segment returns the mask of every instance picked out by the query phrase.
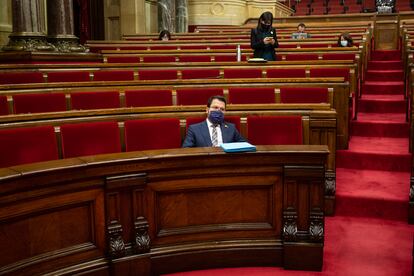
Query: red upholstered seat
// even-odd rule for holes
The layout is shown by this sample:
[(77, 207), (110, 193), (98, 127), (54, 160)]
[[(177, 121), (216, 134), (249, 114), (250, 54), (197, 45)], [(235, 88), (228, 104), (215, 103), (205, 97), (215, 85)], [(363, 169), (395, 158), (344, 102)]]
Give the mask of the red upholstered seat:
[(349, 81), (350, 77), (350, 70), (347, 68), (311, 68), (310, 71), (310, 76), (311, 78), (322, 77), (343, 77), (345, 81)]
[(125, 81), (134, 80), (134, 72), (131, 70), (105, 70), (101, 71), (95, 71), (94, 74), (94, 81)]
[(257, 88), (256, 87), (252, 88), (229, 88), (229, 103), (234, 104), (249, 104), (270, 103), (275, 103), (275, 94), (273, 88), (265, 88), (261, 87)]
[(143, 58), (143, 62), (151, 62), (155, 63), (160, 62), (175, 62), (176, 60), (175, 56), (168, 55), (170, 56), (144, 56)]
[(302, 132), (302, 121), (301, 116), (247, 116), (248, 132), (248, 139), (250, 143), (258, 145), (279, 145), (301, 144), (303, 143)]
[[(283, 44), (279, 44), (279, 48), (297, 48), (297, 45), (295, 44), (285, 44), (281, 43)], [(288, 39), (290, 37), (289, 35)]]
[(286, 60), (288, 61), (299, 60), (318, 60), (318, 55), (316, 54), (287, 54), (286, 56)]
[(7, 97), (5, 96), (0, 96), (0, 115), (8, 115), (9, 113), (8, 108)]
[(262, 76), (262, 70), (257, 68), (255, 68), (249, 69), (251, 68), (245, 69), (234, 69), (230, 68), (232, 69), (224, 69), (224, 78), (261, 78)]
[(147, 46), (124, 46), (123, 45), (122, 50), (147, 50)]
[(318, 43), (304, 44), (304, 43), (299, 45), (301, 46), (299, 47), (304, 48), (325, 48), (329, 47), (329, 44), (327, 43)]
[(81, 82), (90, 81), (89, 71), (60, 71), (58, 72), (48, 72), (48, 82)]
[(107, 58), (107, 62), (110, 63), (138, 63), (140, 62), (140, 58), (137, 56), (108, 56)]
[(117, 91), (96, 91), (92, 92), (87, 92), (71, 93), (72, 110), (93, 109), (120, 108), (120, 103), (119, 94)]
[(183, 50), (184, 49), (192, 50), (201, 49), (207, 49), (207, 46), (205, 45), (182, 45), (179, 47)]
[(214, 50), (221, 49), (234, 49), (236, 51), (237, 46), (235, 45), (228, 45), (219, 44), (215, 45), (211, 45), (210, 48), (211, 49), (216, 49)]
[(211, 60), (210, 56), (206, 55), (197, 55), (192, 56), (180, 56), (179, 59), (180, 62), (210, 62)]
[(328, 103), (329, 101), (328, 92), (328, 88), (308, 87), (290, 87), (288, 88), (280, 88), (280, 99), (282, 103)]
[(139, 70), (138, 73), (138, 78), (141, 80), (172, 80), (177, 79), (177, 70)]
[(185, 69), (181, 71), (182, 73), (182, 79), (197, 79), (216, 78), (220, 78), (220, 70), (218, 69)]
[(181, 148), (180, 120), (175, 118), (162, 118), (160, 119), (153, 119), (133, 120), (125, 122), (125, 137), (126, 151), (147, 150), (156, 149)]
[(150, 46), (150, 49), (153, 50), (177, 50), (177, 46), (171, 46), (165, 45), (159, 46), (155, 45), (157, 46)]
[[(238, 116), (225, 116), (224, 121), (226, 122), (233, 123), (238, 131), (240, 131), (240, 117)], [(207, 119), (205, 118), (207, 117), (190, 117), (186, 119), (186, 130), (190, 125), (195, 124), (201, 122)]]
[(81, 156), (121, 152), (120, 134), (117, 122), (110, 122), (95, 122), (89, 123), (69, 124), (61, 126), (62, 148), (63, 157), (66, 158)]
[(53, 126), (41, 126), (38, 127), (7, 129), (0, 130), (0, 167), (5, 167), (29, 163), (53, 160), (58, 159), (58, 151), (55, 133)]
[(34, 93), (32, 94), (19, 94), (13, 95), (14, 111), (16, 114), (25, 113), (56, 112), (59, 111), (66, 111), (66, 105), (65, 94), (61, 93), (47, 93), (49, 94), (41, 93)]
[(211, 96), (218, 95), (223, 95), (223, 89), (221, 88), (196, 88), (192, 89), (177, 89), (176, 94), (177, 92), (177, 105), (206, 105), (208, 100)]
[(172, 92), (169, 90), (130, 90), (125, 92), (125, 99), (127, 107), (134, 107), (155, 106), (172, 106)]
[(44, 82), (43, 75), (41, 72), (17, 72), (15, 73), (0, 73), (0, 84), (15, 84), (34, 83), (42, 83)]
[(233, 62), (237, 61), (237, 57), (235, 53), (234, 55), (215, 55), (215, 61), (218, 62)]
[(275, 68), (277, 69), (267, 69), (267, 77), (270, 78), (305, 78), (306, 76), (306, 70), (301, 68), (287, 69), (279, 69)]
[(322, 56), (323, 60), (355, 60), (355, 56), (357, 55), (350, 53), (335, 53), (337, 54), (331, 53), (333, 54), (323, 54)]

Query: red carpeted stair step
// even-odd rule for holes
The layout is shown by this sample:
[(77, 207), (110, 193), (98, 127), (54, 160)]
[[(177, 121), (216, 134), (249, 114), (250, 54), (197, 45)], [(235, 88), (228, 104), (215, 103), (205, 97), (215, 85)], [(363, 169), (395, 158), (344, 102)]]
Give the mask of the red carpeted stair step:
[(369, 61), (368, 64), (368, 68), (374, 70), (403, 70), (403, 65), (402, 61), (398, 60), (392, 61), (380, 61), (376, 60), (374, 61)]
[(404, 74), (403, 70), (370, 70), (370, 68), (367, 72), (366, 77), (366, 81), (400, 81), (404, 79)]
[(409, 189), (410, 172), (396, 172), (372, 170), (358, 170), (338, 168), (337, 173), (336, 208), (336, 215), (356, 216), (367, 217), (373, 217), (394, 220), (406, 221), (408, 215), (407, 200)]
[(404, 94), (404, 82), (402, 81), (384, 81), (378, 82), (380, 81), (365, 81), (363, 85), (362, 86), (362, 94)]
[(408, 137), (409, 133), (409, 124), (405, 120), (405, 113), (364, 113), (360, 112), (358, 115), (358, 121), (351, 121), (351, 134), (356, 136), (379, 137)]
[(398, 50), (375, 50), (377, 51), (372, 51), (371, 56), (371, 60), (386, 60), (388, 61), (393, 60), (393, 61), (397, 60), (401, 60), (401, 52)]
[(403, 95), (376, 95), (364, 94), (359, 101), (358, 112), (385, 113), (404, 113), (406, 108), (406, 102)]
[(394, 138), (366, 137), (352, 136), (350, 141), (348, 150), (337, 150), (336, 168), (343, 168), (359, 170), (377, 170), (403, 172), (410, 172), (411, 168), (411, 155), (408, 151), (408, 138)]

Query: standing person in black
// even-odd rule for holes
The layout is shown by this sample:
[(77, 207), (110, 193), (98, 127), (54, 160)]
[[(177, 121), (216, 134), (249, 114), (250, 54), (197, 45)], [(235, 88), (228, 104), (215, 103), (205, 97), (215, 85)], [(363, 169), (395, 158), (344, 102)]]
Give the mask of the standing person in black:
[(275, 51), (274, 49), (278, 47), (278, 43), (275, 28), (272, 27), (273, 17), (272, 12), (265, 12), (259, 17), (258, 24), (257, 28), (251, 30), (251, 47), (254, 51), (254, 58), (262, 58), (269, 61), (275, 61), (276, 59)]

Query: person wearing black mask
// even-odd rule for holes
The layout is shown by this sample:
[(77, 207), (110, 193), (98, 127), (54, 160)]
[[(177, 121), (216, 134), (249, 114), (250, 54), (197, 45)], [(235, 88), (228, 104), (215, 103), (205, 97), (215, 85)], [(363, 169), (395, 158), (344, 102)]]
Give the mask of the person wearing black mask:
[(239, 133), (234, 124), (230, 123), (224, 121), (224, 115), (226, 107), (226, 101), (223, 96), (217, 95), (209, 98), (206, 109), (207, 119), (199, 123), (190, 125), (187, 130), (187, 134), (181, 147), (218, 147), (223, 143), (240, 142), (244, 142), (246, 141)]
[(279, 45), (277, 40), (276, 31), (272, 26), (273, 16), (271, 12), (265, 12), (259, 17), (258, 24), (257, 28), (251, 30), (251, 47), (254, 51), (254, 58), (262, 58), (269, 61), (275, 61), (276, 59), (275, 50)]

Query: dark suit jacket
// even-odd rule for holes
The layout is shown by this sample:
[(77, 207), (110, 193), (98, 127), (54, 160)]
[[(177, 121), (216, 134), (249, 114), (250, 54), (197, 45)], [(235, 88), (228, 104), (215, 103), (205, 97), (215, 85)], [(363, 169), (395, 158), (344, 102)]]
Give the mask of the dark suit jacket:
[[(275, 28), (271, 28), (268, 32), (264, 32), (257, 28), (251, 30), (251, 47), (254, 51), (254, 57), (257, 58), (262, 58), (264, 57), (264, 53), (266, 52), (271, 54), (273, 58), (273, 60), (276, 60), (276, 57), (274, 49), (279, 47), (277, 46), (279, 46), (276, 33), (276, 29)], [(273, 37), (275, 41), (275, 45), (271, 45), (269, 44), (265, 45), (263, 41), (264, 37), (269, 37), (269, 35)]]
[[(188, 128), (186, 137), (183, 143), (182, 147), (211, 147), (212, 145), (211, 139), (206, 121), (195, 124), (191, 125)], [(242, 142), (246, 141), (240, 134), (237, 130), (234, 124), (226, 122), (221, 125), (222, 139), (223, 137), (223, 143), (238, 142)]]

